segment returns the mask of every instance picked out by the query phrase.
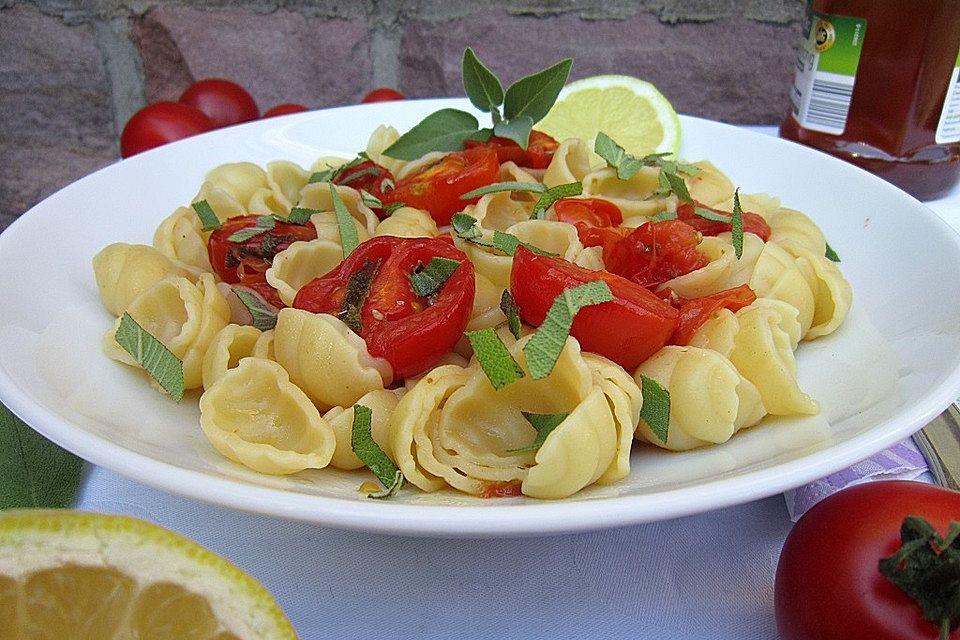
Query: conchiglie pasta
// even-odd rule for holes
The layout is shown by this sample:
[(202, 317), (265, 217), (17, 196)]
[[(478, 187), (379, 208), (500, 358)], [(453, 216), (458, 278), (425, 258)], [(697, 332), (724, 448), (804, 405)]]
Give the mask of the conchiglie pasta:
[(730, 179), (712, 163), (703, 159), (692, 164), (701, 170), (696, 176), (683, 176), (689, 193), (694, 200), (707, 206), (714, 206), (728, 200), (732, 200), (734, 192), (734, 186)]
[(113, 243), (100, 251), (93, 259), (94, 274), (101, 300), (106, 308), (114, 315), (119, 316), (138, 295), (160, 281), (172, 277), (192, 277), (191, 273), (151, 246), (122, 243)]
[(587, 143), (574, 137), (560, 142), (549, 165), (545, 171), (543, 178), (543, 183), (548, 189), (559, 185), (582, 181), (591, 170), (591, 151)]
[(276, 363), (269, 360), (249, 357), (242, 359), (237, 367), (229, 370), (200, 397), (201, 428), (211, 444), (223, 455), (260, 473), (275, 474), (289, 474), (312, 468), (325, 468), (329, 463), (336, 447), (333, 429), (301, 390), (289, 381), (286, 371)]
[(477, 203), (466, 207), (464, 213), (473, 217), (477, 220), (477, 225), (485, 229), (504, 231), (516, 223), (528, 220), (530, 216), (530, 209), (521, 202), (514, 199), (509, 191), (501, 191), (483, 195)]
[[(381, 389), (371, 391), (359, 398), (355, 404), (365, 406), (371, 410), (371, 435), (375, 443), (393, 460), (389, 427), (392, 415), (400, 399), (404, 393), (404, 389), (392, 390)], [(354, 405), (347, 407), (332, 407), (323, 417), (332, 427), (336, 441), (336, 447), (330, 465), (338, 469), (349, 470), (361, 468), (365, 465), (355, 454), (352, 447), (352, 431), (354, 416)]]
[(288, 211), (299, 202), (299, 194), (309, 181), (310, 173), (294, 162), (281, 160), (267, 163), (266, 173), (267, 177), (267, 183), (275, 198)]
[(213, 188), (220, 189), (224, 191), (243, 207), (247, 207), (252, 197), (258, 190), (269, 186), (266, 171), (256, 164), (249, 162), (224, 163), (209, 171), (206, 176), (206, 182)]
[(202, 225), (195, 211), (188, 207), (179, 207), (162, 222), (155, 231), (152, 242), (154, 247), (179, 267), (187, 270), (195, 276), (205, 272), (212, 272), (207, 249), (207, 238), (209, 234), (202, 231)]
[(755, 424), (763, 418), (765, 411), (759, 393), (754, 385), (743, 377), (729, 360), (713, 350), (689, 346), (666, 346), (638, 367), (634, 375), (639, 385), (643, 376), (654, 380), (667, 390), (670, 396), (670, 410), (666, 442), (661, 440), (642, 417), (636, 432), (637, 438), (666, 449), (679, 451), (725, 442), (739, 429)]
[(324, 239), (307, 241), (298, 241), (293, 243), (286, 249), (276, 254), (265, 275), (268, 283), (277, 290), (278, 295), (286, 305), (291, 306), (299, 289), (316, 278), (325, 275), (338, 266), (343, 259), (343, 249), (337, 242)]
[[(230, 311), (211, 274), (203, 274), (196, 284), (185, 278), (161, 281), (138, 296), (129, 306), (127, 311), (140, 326), (167, 347), (183, 364), (184, 389), (200, 388), (202, 382), (202, 366), (204, 355), (214, 337), (229, 321)], [(104, 336), (104, 351), (112, 358), (133, 366), (139, 366), (133, 358), (118, 345), (114, 337), (120, 322), (118, 318), (113, 328)]]
[(648, 217), (669, 209), (675, 209), (676, 205), (675, 197), (665, 198), (652, 198), (653, 192), (659, 188), (658, 170), (652, 167), (644, 167), (627, 180), (620, 180), (617, 175), (617, 170), (609, 167), (602, 168), (592, 171), (582, 179), (584, 196), (600, 198), (610, 201), (618, 207), (625, 219), (639, 216)]
[(602, 356), (585, 352), (583, 357), (593, 374), (595, 383), (603, 393), (610, 407), (617, 430), (617, 452), (607, 469), (596, 481), (601, 484), (608, 484), (621, 480), (629, 474), (631, 445), (640, 417), (643, 401), (642, 393), (637, 383), (622, 367)]
[(798, 249), (797, 264), (814, 293), (814, 315), (810, 327), (804, 334), (803, 339), (810, 340), (830, 334), (844, 322), (852, 304), (852, 288), (837, 265), (822, 255)]
[(233, 217), (244, 215), (249, 212), (247, 205), (249, 199), (241, 202), (233, 193), (222, 188), (211, 182), (207, 181), (202, 184), (200, 190), (191, 203), (205, 201), (221, 222)]
[(670, 288), (680, 297), (689, 299), (706, 296), (726, 289), (737, 260), (734, 247), (730, 244), (718, 238), (710, 236), (705, 236), (697, 247), (697, 251), (709, 259), (708, 264), (701, 268), (667, 281), (661, 285), (660, 289)]
[(306, 185), (301, 191), (298, 207), (326, 212), (335, 212), (332, 190), (335, 190), (349, 213), (366, 232), (368, 238), (373, 234), (378, 223), (376, 215), (362, 200), (360, 193), (351, 187), (337, 185), (327, 182), (317, 182)]
[(237, 366), (241, 359), (253, 355), (253, 350), (262, 332), (255, 327), (235, 324), (228, 324), (216, 334), (206, 351), (202, 363), (202, 386), (207, 390), (229, 370)]
[(436, 237), (441, 234), (436, 223), (426, 211), (412, 207), (401, 207), (395, 211), (386, 219), (380, 222), (376, 227), (374, 235), (379, 236), (387, 235), (401, 237)]
[(388, 170), (395, 175), (407, 164), (407, 161), (393, 158), (384, 154), (383, 151), (395, 142), (400, 136), (399, 132), (392, 126), (379, 125), (370, 136), (365, 150), (367, 155), (372, 161)]
[(352, 405), (367, 392), (383, 388), (392, 381), (392, 369), (385, 360), (371, 356), (367, 351), (364, 341), (340, 320), (330, 315), (313, 313), (293, 308), (284, 308), (279, 312), (275, 329), (273, 347), (276, 360), (287, 370), (293, 383), (300, 387), (321, 409)]

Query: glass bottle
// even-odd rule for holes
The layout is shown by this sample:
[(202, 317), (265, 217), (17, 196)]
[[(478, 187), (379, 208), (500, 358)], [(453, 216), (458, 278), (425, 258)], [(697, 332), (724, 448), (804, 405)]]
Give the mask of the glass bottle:
[(780, 135), (852, 162), (884, 178), (920, 199), (934, 199), (947, 193), (960, 177), (960, 0), (815, 0), (809, 2), (803, 40), (799, 49), (796, 74), (790, 97), (791, 108), (780, 128)]

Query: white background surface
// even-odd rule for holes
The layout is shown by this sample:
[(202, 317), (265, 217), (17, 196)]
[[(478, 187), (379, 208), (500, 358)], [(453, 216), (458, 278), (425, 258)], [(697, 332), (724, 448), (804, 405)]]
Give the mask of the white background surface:
[[(791, 524), (781, 495), (692, 517), (584, 534), (485, 540), (447, 540), (397, 537), (329, 529), (221, 508), (160, 492), (95, 466), (86, 478), (77, 508), (137, 516), (182, 533), (231, 560), (263, 582), (273, 592), (303, 638), (526, 638), (590, 638), (775, 640), (772, 592), (776, 561)], [(960, 187), (947, 198), (926, 204), (960, 230)]]

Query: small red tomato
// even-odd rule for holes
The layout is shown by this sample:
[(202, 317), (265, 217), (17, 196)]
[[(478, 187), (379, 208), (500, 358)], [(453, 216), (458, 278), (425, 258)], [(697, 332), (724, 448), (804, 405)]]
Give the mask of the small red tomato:
[(447, 154), (437, 162), (397, 181), (394, 189), (385, 193), (382, 200), (385, 205), (399, 202), (428, 211), (438, 225), (449, 225), (454, 214), (462, 210), (468, 205), (478, 201), (479, 197), (463, 200), (461, 196), (480, 187), (497, 182), (500, 168), (496, 152), (491, 148), (482, 146)]
[(696, 249), (702, 239), (700, 233), (688, 224), (677, 220), (649, 221), (634, 229), (629, 235), (613, 244), (604, 246), (603, 259), (608, 270), (646, 287), (655, 287), (671, 279), (691, 272), (707, 265), (710, 260)]
[(601, 279), (609, 286), (615, 300), (581, 309), (575, 318), (569, 334), (578, 340), (583, 350), (603, 355), (629, 370), (633, 369), (665, 345), (675, 329), (678, 313), (671, 305), (641, 286), (607, 271), (591, 271), (562, 259), (537, 254), (520, 245), (515, 253), (511, 273), (510, 289), (523, 320), (534, 326), (541, 325), (554, 301), (565, 289)]
[(155, 147), (213, 129), (214, 125), (206, 115), (195, 108), (185, 104), (169, 102), (159, 102), (146, 106), (135, 113), (126, 124), (121, 134), (120, 145), (121, 156), (126, 158)]
[[(698, 329), (709, 320), (721, 309), (725, 308), (734, 312), (753, 303), (757, 297), (755, 293), (747, 283), (743, 285), (698, 298), (678, 300), (679, 310), (679, 322), (671, 340), (672, 344), (684, 346), (688, 344)], [(672, 292), (668, 291), (665, 295), (672, 298)]]
[[(906, 516), (921, 516), (945, 537), (950, 522), (960, 520), (960, 493), (920, 482), (891, 480), (868, 483), (847, 488), (824, 499), (803, 515), (787, 536), (776, 572), (774, 602), (778, 630), (781, 640), (848, 640), (853, 638), (875, 640), (933, 640), (939, 637), (939, 627), (924, 618), (920, 606), (880, 572), (879, 562), (901, 548), (901, 526)], [(952, 640), (960, 639), (960, 629), (954, 629), (945, 636)]]
[[(359, 307), (359, 326), (352, 327), (365, 341), (369, 352), (390, 362), (396, 379), (404, 379), (418, 375), (436, 364), (460, 339), (470, 318), (475, 291), (475, 277), (473, 265), (461, 251), (437, 238), (377, 236), (360, 244), (338, 267), (302, 287), (293, 301), (293, 306), (315, 313), (344, 314), (353, 276), (363, 269), (373, 266), (375, 274), (364, 297), (356, 302)], [(426, 297), (418, 294), (411, 283), (411, 275), (428, 263), (434, 256), (455, 260), (461, 263), (435, 293)]]
[[(366, 160), (353, 166), (349, 166), (338, 171), (331, 181), (333, 184), (349, 186), (359, 191), (364, 191), (382, 201), (385, 195), (394, 187), (394, 177), (390, 171), (370, 160)], [(370, 207), (381, 221), (388, 216), (385, 208), (379, 207)]]
[(255, 101), (249, 92), (237, 83), (221, 78), (209, 78), (195, 83), (186, 89), (180, 97), (179, 102), (193, 106), (206, 114), (217, 128), (258, 119), (260, 113)]
[[(706, 209), (719, 216), (726, 217), (729, 221), (732, 217), (731, 213), (705, 206), (701, 204), (681, 203), (677, 209), (678, 219), (693, 227), (706, 236), (714, 236), (731, 231), (732, 226), (731, 222), (725, 222), (709, 220), (695, 213), (697, 208)], [(748, 233), (753, 233), (766, 242), (770, 237), (771, 229), (764, 219), (758, 214), (743, 211), (742, 216), (743, 232)]]
[(360, 103), (369, 103), (387, 101), (405, 100), (407, 96), (405, 96), (394, 89), (386, 87), (381, 87), (373, 90), (363, 97)]
[(547, 134), (533, 129), (529, 135), (527, 148), (523, 149), (513, 140), (506, 138), (494, 136), (485, 141), (475, 140), (465, 140), (464, 149), (481, 146), (487, 146), (492, 148), (497, 152), (499, 163), (511, 161), (522, 167), (537, 169), (544, 169), (548, 167), (559, 144), (556, 140)]
[(261, 117), (266, 118), (308, 111), (306, 106), (296, 103), (281, 103), (267, 110)]

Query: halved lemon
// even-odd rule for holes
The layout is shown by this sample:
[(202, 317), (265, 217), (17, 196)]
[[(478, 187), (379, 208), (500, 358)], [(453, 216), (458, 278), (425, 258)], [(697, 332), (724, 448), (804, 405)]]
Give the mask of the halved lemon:
[(639, 157), (652, 153), (678, 153), (681, 129), (678, 116), (670, 103), (656, 87), (649, 82), (627, 75), (598, 75), (574, 81), (563, 88), (551, 110), (535, 127), (561, 141), (572, 136), (586, 140), (592, 149), (597, 132), (604, 132), (632, 155)]
[(134, 518), (63, 510), (23, 510), (0, 512), (0, 638), (24, 638), (50, 640), (135, 638), (207, 640), (296, 639), (295, 631), (269, 592), (256, 580), (231, 563), (191, 541), (161, 527)]

